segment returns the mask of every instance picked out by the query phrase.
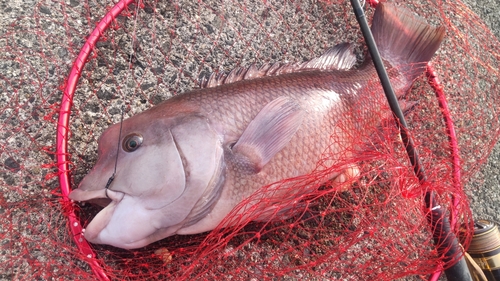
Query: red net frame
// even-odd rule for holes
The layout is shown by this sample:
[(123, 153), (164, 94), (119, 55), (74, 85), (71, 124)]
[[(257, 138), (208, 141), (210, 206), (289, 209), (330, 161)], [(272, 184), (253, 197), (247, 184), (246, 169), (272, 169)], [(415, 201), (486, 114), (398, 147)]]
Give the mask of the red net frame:
[[(101, 36), (114, 20), (133, 0), (121, 1), (114, 6), (98, 24), (94, 31), (90, 35), (75, 61), (66, 82), (66, 87), (64, 91), (59, 114), (59, 120), (57, 130), (57, 137), (56, 141), (57, 145), (56, 153), (59, 172), (59, 181), (63, 198), (65, 204), (68, 204), (70, 200), (67, 196), (71, 190), (69, 161), (68, 156), (69, 122), (73, 98), (77, 84), (85, 64), (95, 45)], [(105, 273), (98, 263), (95, 259), (95, 254), (83, 235), (82, 227), (73, 209), (69, 206), (69, 211), (66, 213), (69, 223), (72, 236), (81, 253), (86, 257), (88, 262), (96, 276), (100, 280), (109, 280)]]

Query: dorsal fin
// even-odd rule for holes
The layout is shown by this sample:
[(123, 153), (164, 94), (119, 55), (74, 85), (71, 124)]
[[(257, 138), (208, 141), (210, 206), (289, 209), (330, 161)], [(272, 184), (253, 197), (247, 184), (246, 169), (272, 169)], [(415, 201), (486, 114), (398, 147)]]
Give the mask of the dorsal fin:
[(278, 63), (267, 63), (259, 67), (254, 64), (248, 67), (238, 67), (232, 70), (228, 73), (212, 73), (209, 78), (205, 78), (200, 81), (200, 88), (209, 88), (244, 80), (249, 80), (269, 76), (275, 76), (288, 73), (316, 70), (321, 70), (325, 71), (332, 70), (347, 70), (353, 67), (356, 62), (356, 58), (354, 54), (352, 45), (348, 43), (343, 43), (333, 47), (328, 50), (321, 56), (302, 63)]

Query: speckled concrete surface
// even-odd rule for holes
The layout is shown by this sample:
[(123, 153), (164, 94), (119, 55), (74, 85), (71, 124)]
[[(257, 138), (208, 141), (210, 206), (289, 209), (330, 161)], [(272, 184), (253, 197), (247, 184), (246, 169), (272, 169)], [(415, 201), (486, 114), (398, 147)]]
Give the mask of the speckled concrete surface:
[[(65, 19), (66, 26), (57, 25), (49, 20), (36, 22), (29, 20), (39, 14), (45, 19), (57, 14), (61, 7), (54, 1), (16, 0), (12, 1), (0, 1), (0, 47), (13, 43), (2, 40), (8, 34), (19, 33), (8, 37), (15, 39), (15, 44), (22, 47), (26, 63), (16, 64), (14, 59), (0, 62), (0, 74), (4, 77), (19, 77), (20, 72), (25, 73), (31, 71), (26, 64), (45, 69), (36, 73), (45, 75), (44, 95), (48, 101), (46, 105), (54, 104), (60, 100), (58, 89), (85, 37), (90, 31), (87, 19), (80, 14), (84, 3), (77, 0), (68, 0), (66, 13), (69, 19)], [(500, 145), (497, 145), (489, 158), (488, 162), (476, 176), (470, 195), (471, 207), (476, 218), (485, 218), (500, 222)], [(18, 147), (30, 142), (31, 132), (39, 132), (40, 135), (33, 133), (40, 147), (54, 145), (54, 123), (43, 126), (41, 117), (49, 113), (50, 108), (39, 108), (31, 104), (30, 87), (19, 87), (16, 92), (19, 96), (19, 101), (27, 105), (19, 114), (19, 119), (10, 118), (10, 111), (2, 112), (2, 122), (16, 122), (21, 125), (27, 119), (40, 117), (36, 125), (31, 126), (21, 138), (12, 139), (6, 131), (1, 137), (9, 140), (8, 145), (1, 148), (7, 150), (11, 147)], [(23, 150), (23, 155), (2, 154), (0, 159), (4, 169), (16, 171), (21, 168), (30, 170), (29, 178), (46, 177), (47, 171), (37, 168), (42, 163), (50, 163), (51, 157), (41, 153), (33, 153)], [(500, 0), (466, 1), (471, 8), (479, 14), (498, 36), (500, 36)], [(95, 120), (103, 118), (95, 104), (90, 103), (85, 105), (90, 111), (73, 125), (84, 130), (91, 129), (96, 135), (103, 129), (90, 125)], [(239, 58), (242, 63), (252, 62), (252, 57), (236, 53), (239, 48), (235, 47), (230, 49), (230, 56)], [(0, 97), (0, 102), (6, 103), (11, 102), (11, 95), (16, 85), (11, 85), (12, 88), (5, 88)], [(94, 159), (79, 154), (80, 160), (88, 160), (87, 166), (78, 167), (77, 181), (82, 177), (83, 171), (91, 166)], [(7, 172), (2, 172), (4, 182), (9, 183), (27, 179)], [(208, 16), (202, 19), (210, 23), (206, 29), (209, 33), (211, 26), (222, 26), (218, 18)], [(115, 110), (120, 104), (112, 104), (107, 117), (111, 117), (115, 123), (120, 116)], [(90, 8), (94, 13), (88, 16), (97, 21), (97, 12), (107, 9), (105, 4)], [(27, 185), (25, 192), (33, 194), (37, 192), (50, 192), (47, 190), (38, 190), (36, 185)], [(29, 48), (48, 51), (46, 57), (35, 57)], [(60, 40), (64, 40), (66, 32), (75, 32), (72, 41), (59, 45)], [(31, 33), (29, 29), (44, 30), (47, 40), (40, 40), (36, 33)], [(179, 86), (180, 91), (188, 89), (195, 84), (191, 81)], [(230, 34), (224, 39), (227, 44), (234, 44), (234, 34)], [(219, 54), (212, 59), (221, 62), (221, 66), (225, 68), (223, 55)], [(21, 200), (20, 195), (10, 192), (8, 200)], [(273, 58), (274, 54), (271, 45), (268, 53), (259, 55)], [(109, 98), (109, 92), (103, 91), (97, 94), (102, 98)], [(83, 149), (95, 152), (95, 144), (90, 144)], [(146, 106), (138, 102), (135, 111), (142, 111)], [(150, 91), (149, 85), (148, 81), (144, 81), (143, 91)], [(183, 67), (189, 70), (190, 64), (189, 59), (185, 59)], [(326, 46), (317, 46), (317, 50), (309, 50), (318, 53)], [(74, 137), (86, 140), (86, 134), (81, 134)], [(26, 157), (22, 164), (18, 163), (19, 157)], [(205, 42), (200, 40), (199, 44), (211, 44), (210, 40)], [(73, 48), (65, 48), (61, 45), (71, 45)], [(20, 28), (13, 27), (11, 23), (16, 23)], [(192, 38), (187, 37), (180, 40), (188, 41)], [(208, 72), (210, 69), (202, 69), (201, 72)], [(85, 102), (77, 99), (76, 104)], [(286, 58), (291, 59), (293, 51)], [(178, 53), (186, 53), (181, 48)], [(176, 69), (167, 69), (166, 71), (176, 71)], [(22, 54), (10, 54), (14, 57)], [(290, 49), (296, 48), (292, 43)], [(283, 40), (294, 40), (290, 37)], [(81, 86), (85, 92), (85, 84)], [(159, 100), (164, 97), (154, 97)], [(136, 112), (127, 112), (130, 115)], [(239, 15), (227, 15), (236, 17)], [(328, 43), (329, 38), (324, 39)], [(105, 123), (111, 123), (108, 119)]]
[[(480, 218), (500, 222), (500, 144), (497, 143), (490, 156), (486, 164), (477, 175), (477, 179), (484, 179), (483, 185), (479, 184), (473, 187), (476, 191), (469, 197), (471, 204), (471, 208), (476, 219)], [(487, 0), (483, 1), (465, 1), (485, 22), (488, 25), (498, 38), (500, 38), (500, 1), (496, 0)]]

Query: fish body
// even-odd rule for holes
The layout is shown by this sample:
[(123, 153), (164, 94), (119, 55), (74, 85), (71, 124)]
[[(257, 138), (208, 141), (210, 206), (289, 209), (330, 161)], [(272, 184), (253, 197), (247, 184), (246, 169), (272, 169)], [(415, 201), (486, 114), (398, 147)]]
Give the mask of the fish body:
[[(377, 73), (369, 61), (357, 69), (352, 69), (356, 61), (349, 44), (340, 44), (326, 52), (323, 56), (304, 63), (242, 68), (233, 71), (226, 76), (213, 76), (204, 83), (204, 88), (176, 96), (123, 122), (118, 155), (116, 146), (120, 135), (120, 124), (113, 125), (102, 134), (99, 141), (99, 158), (93, 169), (70, 195), (71, 199), (79, 201), (107, 201), (103, 210), (99, 212), (86, 228), (85, 237), (90, 242), (111, 245), (122, 248), (138, 248), (175, 234), (193, 234), (212, 230), (239, 204), (262, 187), (286, 179), (306, 175), (315, 170), (321, 155), (328, 149), (339, 157), (331, 162), (351, 156), (357, 151), (344, 149), (351, 143), (359, 143), (354, 133), (384, 114), (378, 112), (386, 103), (380, 83), (373, 83)], [(431, 27), (405, 10), (389, 4), (380, 4), (375, 13), (371, 28), (382, 55), (391, 69), (391, 81), (400, 96), (408, 90), (416, 77), (421, 74), (443, 39), (445, 29)], [(347, 169), (329, 173), (316, 180), (320, 183), (350, 173)], [(362, 107), (370, 108), (350, 121), (345, 119), (355, 117), (349, 113)], [(114, 169), (117, 158), (116, 177), (107, 189), (106, 184)], [(266, 220), (268, 214), (262, 211), (262, 216), (253, 219)]]

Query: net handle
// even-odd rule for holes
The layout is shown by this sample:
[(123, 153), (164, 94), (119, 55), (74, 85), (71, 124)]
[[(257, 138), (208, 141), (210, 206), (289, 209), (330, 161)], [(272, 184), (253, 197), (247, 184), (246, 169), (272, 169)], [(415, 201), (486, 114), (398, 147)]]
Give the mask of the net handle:
[(65, 206), (70, 205), (66, 214), (69, 223), (72, 236), (80, 252), (86, 257), (86, 261), (90, 266), (98, 280), (105, 281), (110, 280), (96, 258), (96, 254), (88, 243), (84, 238), (81, 224), (77, 218), (71, 201), (68, 197), (71, 188), (70, 171), (70, 156), (68, 151), (69, 129), (69, 121), (75, 90), (78, 82), (88, 58), (95, 46), (97, 42), (115, 19), (127, 6), (131, 4), (135, 0), (122, 0), (113, 6), (109, 11), (101, 20), (89, 36), (74, 62), (70, 73), (66, 81), (66, 85), (62, 97), (57, 128), (56, 141), (56, 150), (58, 173), (59, 182), (62, 194), (62, 202)]

